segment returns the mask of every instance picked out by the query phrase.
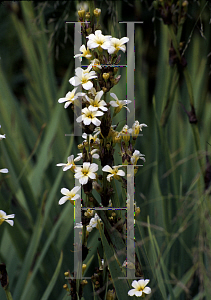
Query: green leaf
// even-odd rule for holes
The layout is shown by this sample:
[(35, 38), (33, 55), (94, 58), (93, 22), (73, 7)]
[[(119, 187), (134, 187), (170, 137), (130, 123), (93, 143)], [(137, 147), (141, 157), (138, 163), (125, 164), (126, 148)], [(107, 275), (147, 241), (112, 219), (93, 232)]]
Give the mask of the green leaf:
[(47, 300), (50, 294), (54, 287), (55, 283), (57, 279), (58, 278), (62, 263), (63, 257), (63, 253), (62, 251), (56, 268), (56, 269), (50, 282), (48, 286), (45, 291), (44, 295), (42, 296), (41, 300)]
[[(123, 271), (122, 273), (121, 269), (114, 256), (114, 251), (113, 251), (111, 246), (109, 245), (107, 240), (101, 227), (100, 223), (98, 223), (99, 230), (104, 249), (107, 262), (108, 262), (109, 268), (117, 296), (118, 299), (129, 299), (128, 293), (129, 289), (129, 286), (127, 281), (125, 280), (127, 279), (122, 279), (124, 276)], [(121, 278), (121, 279), (118, 278), (122, 277)]]

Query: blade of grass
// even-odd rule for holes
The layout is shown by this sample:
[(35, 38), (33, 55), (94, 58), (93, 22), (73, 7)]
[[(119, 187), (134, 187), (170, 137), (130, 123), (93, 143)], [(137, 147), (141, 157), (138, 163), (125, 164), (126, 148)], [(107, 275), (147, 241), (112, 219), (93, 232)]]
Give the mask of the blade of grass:
[(50, 282), (46, 290), (45, 291), (44, 295), (42, 296), (41, 300), (46, 300), (48, 299), (50, 295), (52, 290), (53, 290), (54, 286), (59, 274), (61, 268), (63, 257), (63, 253), (62, 251), (56, 268), (56, 269)]

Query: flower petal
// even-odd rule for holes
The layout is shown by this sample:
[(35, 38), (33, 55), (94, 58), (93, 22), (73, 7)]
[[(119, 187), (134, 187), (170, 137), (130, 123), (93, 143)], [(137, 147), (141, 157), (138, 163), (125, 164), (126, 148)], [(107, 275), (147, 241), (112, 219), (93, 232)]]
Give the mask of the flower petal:
[(135, 296), (140, 297), (142, 296), (142, 291), (136, 291), (135, 294)]
[(61, 191), (62, 194), (66, 196), (70, 191), (66, 188), (62, 188)]
[(80, 186), (76, 186), (70, 191), (74, 193), (74, 194), (78, 192), (81, 187)]
[(89, 178), (93, 179), (97, 178), (96, 177), (95, 173), (89, 173), (88, 176)]
[(8, 169), (4, 168), (5, 169), (0, 169), (0, 173), (8, 173), (9, 172)]
[(118, 100), (117, 96), (113, 93), (110, 93), (110, 95), (113, 99), (114, 98), (117, 102)]
[(152, 293), (151, 292), (151, 288), (150, 287), (146, 287), (143, 289), (143, 293), (148, 294)]
[(102, 171), (107, 172), (111, 172), (109, 173), (113, 172), (112, 168), (108, 165), (107, 165), (103, 167), (102, 170)]
[(86, 125), (90, 125), (90, 124), (92, 121), (90, 118), (86, 117), (85, 117), (83, 121), (84, 124)]
[(87, 82), (82, 84), (82, 86), (85, 90), (89, 90), (93, 87), (93, 83), (90, 81)]
[(14, 221), (12, 220), (5, 220), (5, 222), (6, 222), (12, 226), (14, 225)]
[(95, 126), (100, 126), (101, 122), (101, 121), (96, 118), (94, 118), (93, 117), (92, 122)]
[(114, 174), (110, 174), (107, 176), (107, 180), (110, 182), (112, 176), (114, 176)]
[(139, 288), (139, 284), (138, 281), (134, 280), (132, 283), (132, 288), (133, 286), (136, 290), (137, 289)]
[(76, 120), (78, 123), (82, 122), (82, 116), (83, 115), (79, 116)]
[(68, 198), (69, 197), (65, 196), (60, 199), (58, 204), (61, 205), (65, 203), (68, 199)]
[(129, 38), (128, 37), (124, 37), (120, 39), (120, 43), (123, 44), (128, 42), (129, 40)]
[[(92, 163), (89, 169), (91, 173), (92, 172), (96, 172), (98, 169), (98, 165), (96, 163)], [(97, 149), (96, 148), (96, 150), (97, 150)]]
[(109, 102), (112, 107), (118, 107), (119, 106), (115, 101), (111, 101)]
[(83, 176), (85, 177), (80, 178), (79, 181), (82, 185), (87, 184), (88, 180), (88, 176)]
[(128, 293), (129, 296), (134, 296), (135, 295), (136, 289), (131, 289), (133, 290), (129, 290)]
[(121, 176), (125, 176), (125, 172), (121, 170), (118, 170), (117, 175)]

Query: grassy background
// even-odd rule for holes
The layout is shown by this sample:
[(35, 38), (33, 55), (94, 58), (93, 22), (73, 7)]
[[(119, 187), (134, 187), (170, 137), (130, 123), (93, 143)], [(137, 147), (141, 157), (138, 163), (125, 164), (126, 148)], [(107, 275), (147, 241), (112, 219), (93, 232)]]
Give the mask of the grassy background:
[[(136, 176), (135, 202), (142, 209), (136, 224), (136, 252), (141, 262), (145, 277), (151, 280), (149, 286), (153, 289), (149, 299), (209, 299), (211, 294), (210, 285), (211, 232), (210, 225), (210, 197), (209, 190), (205, 191), (204, 176), (206, 168), (207, 183), (211, 180), (209, 163), (205, 159), (210, 156), (211, 101), (210, 60), (210, 5), (205, 1), (189, 1), (188, 16), (182, 28), (181, 40), (188, 46), (185, 52), (198, 123), (191, 124), (179, 101), (190, 111), (190, 100), (184, 72), (176, 67), (169, 67), (170, 33), (149, 1), (96, 1), (96, 6), (102, 9), (103, 34), (111, 34), (119, 38), (126, 35), (125, 25), (117, 25), (119, 20), (144, 21), (143, 25), (135, 25), (135, 87), (136, 119), (141, 123), (146, 123), (149, 127), (143, 129), (143, 137), (138, 138), (135, 148), (145, 155), (146, 161)], [(57, 204), (61, 196), (60, 189), (64, 187), (71, 188), (74, 183), (73, 174), (65, 173), (55, 165), (65, 161), (69, 155), (78, 153), (77, 146), (82, 139), (65, 137), (65, 133), (73, 133), (73, 115), (71, 109), (66, 110), (56, 101), (70, 90), (68, 79), (74, 75), (73, 43), (74, 29), (72, 25), (66, 26), (64, 22), (76, 20), (76, 1), (45, 2), (43, 6), (38, 2), (5, 2), (0, 5), (0, 114), (1, 134), (6, 132), (6, 139), (0, 143), (0, 156), (1, 168), (8, 167), (9, 173), (0, 175), (0, 210), (16, 214), (14, 228), (5, 223), (0, 226), (0, 261), (6, 263), (13, 299), (69, 299), (61, 286), (65, 283), (64, 272), (68, 270), (73, 271), (73, 207), (67, 203), (62, 207)], [(99, 234), (96, 230), (89, 244), (93, 246), (85, 262), (92, 260), (87, 274), (94, 271), (97, 242)], [(122, 79), (113, 91), (117, 94), (119, 99), (126, 99), (126, 73), (122, 67)], [(172, 105), (171, 111), (165, 111), (166, 100)], [(87, 296), (93, 291), (90, 283), (86, 288)], [(126, 115), (122, 111), (116, 122), (124, 119)], [(3, 289), (0, 289), (0, 299), (6, 299)], [(166, 124), (162, 123), (162, 115), (166, 118)], [(121, 122), (118, 128), (120, 130), (125, 122)]]

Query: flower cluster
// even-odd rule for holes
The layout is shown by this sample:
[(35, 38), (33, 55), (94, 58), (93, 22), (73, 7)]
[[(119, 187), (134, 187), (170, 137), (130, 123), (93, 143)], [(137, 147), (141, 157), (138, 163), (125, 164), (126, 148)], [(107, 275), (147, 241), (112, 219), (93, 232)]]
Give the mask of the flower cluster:
[[(103, 34), (98, 25), (100, 13), (100, 9), (95, 9), (92, 16), (82, 7), (78, 12), (81, 23), (82, 33), (85, 39), (85, 43), (79, 49), (80, 53), (76, 54), (73, 58), (78, 58), (82, 62), (82, 58), (86, 58), (90, 64), (84, 69), (79, 67), (75, 69), (75, 75), (69, 79), (69, 83), (73, 86), (73, 89), (67, 93), (65, 97), (58, 100), (59, 103), (64, 103), (64, 108), (72, 107), (77, 106), (81, 107), (81, 114), (76, 116), (76, 122), (79, 123), (83, 130), (82, 138), (84, 139), (78, 146), (80, 152), (74, 159), (74, 155), (70, 155), (67, 159), (67, 163), (60, 163), (56, 166), (61, 166), (64, 172), (70, 170), (74, 173), (74, 178), (78, 180), (83, 189), (85, 195), (81, 197), (80, 186), (76, 185), (70, 190), (66, 188), (61, 188), (62, 197), (59, 201), (60, 206), (69, 200), (73, 205), (75, 201), (81, 201), (81, 205), (88, 208), (82, 210), (82, 222), (75, 224), (75, 228), (82, 228), (82, 248), (88, 252), (87, 244), (90, 232), (95, 228), (99, 229), (98, 226), (106, 217), (108, 222), (123, 235), (124, 220), (122, 220), (119, 214), (112, 210), (101, 212), (100, 210), (95, 213), (93, 208), (101, 205), (105, 207), (112, 207), (112, 201), (114, 194), (113, 182), (116, 180), (121, 183), (123, 189), (127, 186), (126, 171), (125, 165), (134, 165), (134, 171), (138, 169), (137, 163), (139, 159), (145, 160), (144, 155), (134, 148), (137, 137), (142, 128), (148, 126), (135, 121), (131, 129), (125, 124), (120, 131), (117, 131), (118, 125), (112, 125), (113, 120), (123, 108), (130, 113), (130, 109), (127, 105), (131, 103), (131, 100), (120, 100), (117, 95), (109, 91), (120, 81), (121, 77), (118, 73), (118, 65), (121, 59), (120, 51), (125, 52), (126, 48), (125, 44), (129, 41), (129, 37), (118, 38)], [(120, 153), (122, 160), (122, 165), (115, 165), (114, 160), (115, 145), (120, 146)], [(144, 288), (142, 282), (138, 282), (139, 285), (132, 284), (143, 294), (149, 292), (149, 288)], [(94, 279), (95, 289), (100, 288), (100, 275), (103, 268), (103, 262), (99, 270), (98, 279)], [(136, 218), (140, 212), (140, 208), (135, 205), (134, 208)], [(101, 202), (94, 196), (93, 189), (97, 192)], [(92, 23), (95, 16), (97, 24)], [(81, 159), (83, 163), (76, 165)], [(87, 256), (82, 254), (82, 260)], [(129, 292), (134, 295), (140, 294)], [(96, 158), (96, 162), (92, 161)], [(104, 261), (102, 257), (100, 261)]]

